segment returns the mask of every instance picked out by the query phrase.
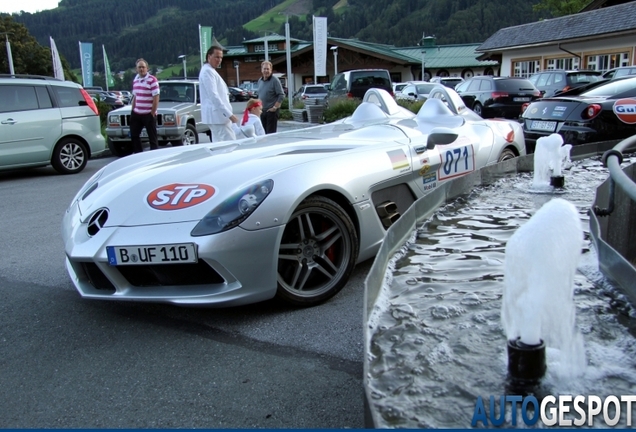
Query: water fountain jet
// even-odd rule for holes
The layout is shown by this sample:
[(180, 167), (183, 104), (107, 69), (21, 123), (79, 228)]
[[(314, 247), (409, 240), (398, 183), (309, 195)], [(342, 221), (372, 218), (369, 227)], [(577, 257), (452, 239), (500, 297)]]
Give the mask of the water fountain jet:
[(562, 174), (562, 166), (569, 160), (570, 156), (571, 145), (563, 145), (563, 139), (560, 135), (555, 133), (548, 136), (539, 138), (536, 143), (536, 147), (534, 155), (534, 170), (533, 187), (536, 189), (548, 185), (554, 188), (564, 188), (564, 177)]
[[(504, 271), (504, 285), (501, 316), (503, 327), (508, 340), (508, 373), (512, 386), (526, 393), (538, 385), (546, 370), (545, 352), (546, 344), (562, 349), (574, 340), (581, 340), (575, 333), (575, 309), (573, 300), (574, 278), (583, 243), (583, 231), (577, 209), (572, 203), (556, 197), (545, 204), (522, 226), (513, 234), (506, 245)], [(577, 349), (568, 356), (583, 350)]]

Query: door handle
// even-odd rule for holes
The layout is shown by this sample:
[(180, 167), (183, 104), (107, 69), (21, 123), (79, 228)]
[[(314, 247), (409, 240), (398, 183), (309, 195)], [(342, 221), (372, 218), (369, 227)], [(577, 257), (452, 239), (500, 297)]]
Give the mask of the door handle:
[(11, 118), (8, 119), (1, 122), (0, 123), (3, 124), (14, 124), (18, 122), (16, 121)]

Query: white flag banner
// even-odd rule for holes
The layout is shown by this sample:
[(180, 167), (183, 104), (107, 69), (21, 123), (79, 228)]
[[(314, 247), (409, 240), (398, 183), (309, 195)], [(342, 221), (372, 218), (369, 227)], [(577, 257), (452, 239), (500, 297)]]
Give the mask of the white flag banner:
[(52, 57), (54, 77), (63, 81), (65, 80), (64, 75), (63, 69), (60, 57), (54, 41), (52, 37), (50, 37), (50, 41)]
[(327, 17), (317, 17), (313, 16), (314, 40), (314, 66), (315, 76), (326, 76), (327, 74), (326, 70), (327, 56)]

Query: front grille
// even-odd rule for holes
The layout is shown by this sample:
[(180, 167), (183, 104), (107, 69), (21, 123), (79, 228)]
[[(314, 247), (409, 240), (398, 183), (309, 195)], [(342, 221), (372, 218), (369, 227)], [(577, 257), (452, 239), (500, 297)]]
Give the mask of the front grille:
[(95, 263), (91, 262), (83, 262), (81, 264), (85, 274), (88, 278), (91, 285), (95, 288), (99, 290), (104, 290), (109, 291), (113, 293), (116, 291), (114, 285), (110, 281), (99, 268)]
[(137, 287), (170, 286), (202, 285), (223, 283), (224, 279), (204, 261), (199, 261), (198, 263), (184, 264), (170, 264), (166, 265), (158, 264), (147, 265), (117, 266), (117, 270), (125, 277), (130, 284)]
[[(130, 115), (120, 115), (120, 125), (123, 126), (130, 126)], [(163, 124), (162, 114), (157, 114), (156, 118), (157, 126), (162, 126)]]

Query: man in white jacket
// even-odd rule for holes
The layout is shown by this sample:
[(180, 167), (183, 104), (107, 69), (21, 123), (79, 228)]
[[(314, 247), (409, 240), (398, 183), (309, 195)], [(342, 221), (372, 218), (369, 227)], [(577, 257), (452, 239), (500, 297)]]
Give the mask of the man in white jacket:
[(212, 142), (216, 142), (232, 140), (236, 139), (235, 133), (232, 127), (232, 123), (238, 123), (238, 118), (233, 114), (231, 105), (228, 96), (228, 90), (227, 86), (216, 70), (221, 64), (223, 57), (223, 49), (217, 46), (213, 46), (206, 52), (206, 61), (201, 70), (199, 76), (199, 86), (201, 98), (201, 109), (202, 123), (206, 124), (211, 128)]

